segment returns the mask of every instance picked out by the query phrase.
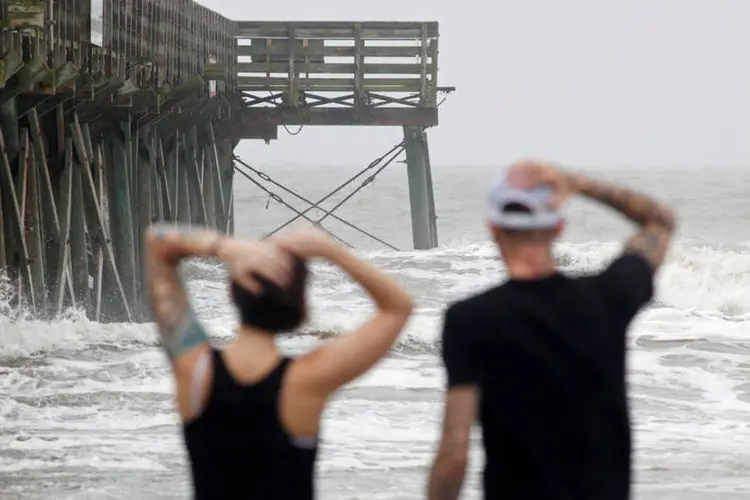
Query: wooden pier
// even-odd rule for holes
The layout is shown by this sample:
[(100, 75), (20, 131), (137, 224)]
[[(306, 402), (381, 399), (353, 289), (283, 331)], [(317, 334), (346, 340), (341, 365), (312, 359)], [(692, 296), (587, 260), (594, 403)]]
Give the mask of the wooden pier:
[(415, 247), (436, 247), (435, 215), (425, 128), (438, 124), (437, 97), (437, 23), (328, 22), (266, 22), (232, 21), (190, 0), (93, 1), (89, 0), (0, 0), (0, 267), (13, 284), (15, 305), (39, 318), (51, 318), (71, 306), (83, 306), (94, 321), (148, 321), (150, 313), (144, 300), (143, 231), (155, 219), (209, 226), (233, 234), (234, 147), (242, 139), (275, 140), (279, 125), (395, 125), (404, 127), (404, 144), (409, 175)]

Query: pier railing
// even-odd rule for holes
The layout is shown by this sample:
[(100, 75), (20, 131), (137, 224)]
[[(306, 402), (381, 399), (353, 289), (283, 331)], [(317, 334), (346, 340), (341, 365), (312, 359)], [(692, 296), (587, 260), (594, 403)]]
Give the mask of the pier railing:
[(6, 14), (0, 23), (2, 30), (0, 34), (0, 89), (26, 65), (26, 71), (33, 74), (34, 79), (22, 79), (19, 93), (34, 91), (49, 94), (61, 94), (92, 98), (103, 93), (109, 98), (127, 98), (126, 104), (133, 103), (148, 111), (159, 112), (163, 103), (190, 93), (207, 98), (230, 97), (236, 94), (235, 79), (226, 76), (235, 74), (236, 61), (235, 22), (190, 0), (143, 0), (138, 2), (115, 0), (3, 0)]
[(237, 25), (238, 48), (237, 87), (245, 96), (246, 109), (242, 119), (246, 122), (266, 122), (278, 124), (346, 125), (435, 125), (437, 121), (438, 24), (434, 22), (259, 22), (239, 21)]

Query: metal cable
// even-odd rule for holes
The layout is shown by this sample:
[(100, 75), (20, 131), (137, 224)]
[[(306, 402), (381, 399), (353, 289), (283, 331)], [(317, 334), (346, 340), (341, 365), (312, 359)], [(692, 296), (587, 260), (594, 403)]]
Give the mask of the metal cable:
[[(252, 167), (240, 159), (235, 157), (235, 161), (252, 171), (262, 179), (273, 184), (288, 193), (291, 194), (307, 204), (314, 205), (310, 200), (270, 178), (267, 174)], [(329, 211), (318, 206), (317, 208), (322, 211), (328, 216), (330, 216), (349, 227), (380, 243), (385, 246), (399, 252), (398, 248), (364, 230)], [(297, 211), (298, 216), (304, 217), (309, 220), (305, 215)], [(274, 234), (270, 232), (267, 236)], [(320, 224), (319, 220), (316, 224)]]
[(391, 164), (400, 154), (405, 149), (402, 146), (400, 149), (369, 177), (363, 181), (361, 185), (359, 186), (336, 205), (331, 210), (331, 211), (316, 221), (319, 225), (329, 215), (340, 207), (350, 199), (358, 192), (374, 180), (376, 176)]
[[(319, 205), (340, 191), (345, 187), (363, 175), (369, 170), (376, 166), (392, 153), (398, 149), (403, 147), (405, 143), (403, 140), (402, 142), (394, 146), (387, 152), (371, 162), (369, 165), (359, 172), (342, 183), (331, 192), (303, 211), (302, 214), (306, 214), (310, 211), (316, 208), (320, 209)], [(270, 236), (283, 229), (303, 215), (299, 214), (298, 215), (289, 220), (267, 235)]]
[[(299, 212), (292, 206), (284, 201), (281, 197), (267, 189), (260, 183), (254, 179), (235, 165), (234, 169), (262, 190), (268, 194), (271, 198), (280, 203), (292, 211), (299, 214)], [(311, 223), (319, 227), (333, 238), (350, 248), (354, 248), (355, 247), (331, 232), (320, 224), (304, 215), (300, 215)], [(267, 235), (262, 238), (266, 238), (269, 236)]]

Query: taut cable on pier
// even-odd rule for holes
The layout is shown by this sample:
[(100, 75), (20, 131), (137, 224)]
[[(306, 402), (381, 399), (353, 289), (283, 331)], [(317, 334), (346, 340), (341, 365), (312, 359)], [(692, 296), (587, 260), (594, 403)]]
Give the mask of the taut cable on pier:
[[(385, 158), (395, 153), (400, 153), (400, 151), (403, 146), (403, 142), (399, 143), (400, 144), (395, 145), (387, 152), (371, 162), (369, 165), (359, 172), (345, 181), (325, 196), (304, 211), (303, 215), (312, 210), (319, 207), (320, 203), (324, 202), (373, 168), (377, 167)], [(299, 215), (292, 218), (269, 233), (267, 236), (270, 236), (283, 229), (297, 220), (301, 216)]]
[[(265, 236), (269, 237), (300, 218), (304, 218), (316, 226), (322, 229), (335, 238), (351, 247), (353, 247), (321, 225), (322, 221), (329, 216), (375, 241), (395, 251), (400, 250), (396, 247), (338, 216), (333, 213), (362, 189), (373, 181), (375, 177), (393, 162), (404, 151), (403, 142), (393, 148), (389, 152), (377, 159), (356, 175), (337, 187), (331, 192), (315, 203), (287, 187), (275, 181), (269, 176), (263, 172), (254, 168), (235, 155), (235, 161), (257, 175), (257, 176), (310, 205), (303, 213), (299, 211), (287, 203), (279, 196), (267, 189), (236, 167), (244, 176), (267, 193), (270, 197), (296, 213), (295, 217), (291, 219), (275, 230)], [(368, 171), (378, 165), (387, 155), (391, 156), (384, 164), (368, 177), (354, 190), (331, 210), (326, 210), (319, 205), (325, 201)], [(319, 220), (313, 220), (305, 214), (314, 209), (321, 210), (324, 214)]]
[[(321, 225), (319, 225), (312, 219), (298, 211), (295, 207), (283, 200), (284, 199), (264, 186), (258, 181), (254, 179), (235, 164), (235, 170), (252, 183), (263, 191), (272, 199), (283, 205), (290, 210), (296, 213), (300, 216), (304, 218), (309, 222), (318, 227), (329, 235), (350, 248), (354, 248), (353, 246), (330, 231)], [(258, 172), (235, 158), (235, 161), (244, 165), (249, 169), (265, 180), (271, 180), (263, 173), (258, 174)]]

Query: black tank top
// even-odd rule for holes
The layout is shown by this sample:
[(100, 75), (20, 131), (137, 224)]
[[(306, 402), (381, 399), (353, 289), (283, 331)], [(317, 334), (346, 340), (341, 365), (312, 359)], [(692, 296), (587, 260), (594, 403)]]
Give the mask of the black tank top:
[(184, 425), (184, 434), (189, 456), (196, 500), (252, 499), (257, 500), (312, 500), (314, 496), (313, 477), (317, 448), (316, 443), (298, 443), (286, 433), (280, 422), (277, 411), (282, 380), (291, 360), (285, 357), (265, 379), (253, 385), (239, 385), (229, 373), (219, 350), (211, 349), (214, 372), (212, 388), (203, 413), (195, 420)]

